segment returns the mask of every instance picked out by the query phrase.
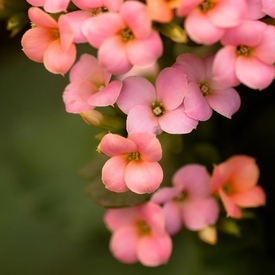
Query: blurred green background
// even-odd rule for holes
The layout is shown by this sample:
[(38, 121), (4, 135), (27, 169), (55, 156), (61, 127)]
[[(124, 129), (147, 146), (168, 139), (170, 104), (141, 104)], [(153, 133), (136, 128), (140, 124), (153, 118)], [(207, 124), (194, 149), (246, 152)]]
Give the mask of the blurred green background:
[[(110, 273), (140, 275), (153, 274), (222, 275), (275, 274), (274, 201), (275, 115), (275, 98), (274, 85), (262, 92), (252, 91), (242, 86), (238, 88), (242, 98), (242, 108), (230, 121), (215, 114), (209, 123), (201, 123), (196, 132), (190, 138), (211, 142), (219, 148), (223, 160), (234, 153), (245, 153), (256, 158), (261, 170), (260, 183), (267, 192), (268, 200), (266, 206), (256, 210), (257, 219), (240, 222), (242, 238), (227, 235), (220, 233), (218, 244), (214, 246), (207, 245), (198, 240), (196, 234), (184, 231), (172, 239), (175, 245), (169, 264), (155, 268), (144, 267), (139, 264), (125, 265), (116, 261), (109, 252), (108, 246), (110, 235), (102, 221), (104, 210), (96, 205), (84, 192), (89, 182), (78, 175), (80, 169), (98, 156), (95, 150), (97, 143), (93, 137), (97, 131), (85, 124), (79, 116), (65, 113), (61, 95), (68, 82), (67, 78), (50, 74), (45, 70), (43, 65), (32, 62), (22, 52), (20, 42), (22, 33), (10, 39), (4, 29), (5, 22), (1, 20), (0, 61), (0, 198), (0, 275), (26, 275), (93, 274), (98, 275)], [(208, 129), (208, 134), (204, 135), (205, 129)]]

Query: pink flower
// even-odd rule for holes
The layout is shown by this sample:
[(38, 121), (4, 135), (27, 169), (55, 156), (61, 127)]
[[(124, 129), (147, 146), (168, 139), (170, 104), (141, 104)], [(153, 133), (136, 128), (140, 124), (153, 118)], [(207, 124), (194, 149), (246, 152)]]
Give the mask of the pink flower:
[(266, 14), (263, 10), (263, 3), (262, 5), (263, 0), (245, 0), (247, 1), (247, 5), (248, 7), (246, 19), (255, 20), (259, 19), (265, 16)]
[(134, 263), (139, 261), (146, 266), (158, 266), (167, 262), (172, 252), (172, 242), (170, 237), (165, 230), (164, 216), (160, 206), (152, 202), (150, 202), (130, 208), (112, 209), (108, 209), (104, 217), (104, 221), (109, 230), (113, 233), (110, 243), (110, 249), (115, 258), (124, 263)]
[(36, 7), (29, 8), (29, 17), (33, 24), (33, 28), (29, 30), (23, 35), (21, 43), (22, 43), (24, 53), (33, 61), (42, 63), (43, 62), (47, 70), (56, 74), (65, 74), (70, 68), (74, 62), (76, 57), (76, 48), (73, 43), (74, 35), (64, 14), (60, 16), (57, 23), (49, 14)]
[(66, 11), (67, 8), (69, 4), (70, 0), (25, 0), (29, 3), (34, 6), (39, 7), (43, 7), (45, 11), (49, 12), (50, 13), (56, 13), (64, 11)]
[(221, 41), (221, 43), (225, 46), (217, 52), (213, 66), (213, 70), (216, 80), (230, 86), (238, 85), (240, 82), (253, 89), (263, 89), (269, 86), (273, 80), (275, 75), (274, 65), (275, 59), (275, 27), (259, 21), (247, 21), (249, 20), (243, 22), (240, 26), (233, 28), (227, 30)]
[(123, 85), (117, 104), (122, 111), (127, 114), (127, 132), (149, 132), (159, 134), (163, 131), (173, 134), (181, 134), (190, 132), (197, 126), (198, 121), (191, 118), (186, 114), (182, 103), (186, 92), (187, 83), (185, 74), (178, 69), (169, 67), (161, 71), (156, 80), (156, 89), (147, 79), (136, 76), (130, 76), (123, 81)]
[(247, 5), (246, 0), (239, 0), (237, 4), (235, 0), (187, 0), (181, 0), (180, 4), (177, 10), (178, 16), (186, 16), (185, 23), (185, 29), (187, 33), (193, 41), (204, 44), (209, 45), (214, 43), (220, 40), (224, 33), (225, 29), (230, 27), (234, 27), (240, 24), (246, 16), (247, 9)]
[(256, 185), (259, 177), (259, 170), (253, 158), (243, 155), (237, 155), (230, 158), (226, 161), (220, 164), (215, 166), (213, 172), (211, 179), (211, 185), (212, 193), (219, 195), (223, 203), (228, 216), (235, 218), (241, 218), (242, 214), (240, 208), (241, 207), (257, 207), (265, 204), (266, 195), (261, 187)]
[(262, 0), (263, 7), (263, 11), (268, 15), (273, 18), (275, 18), (275, 4), (273, 0)]
[(177, 8), (180, 2), (180, 0), (167, 1), (165, 0), (146, 0), (147, 7), (150, 15), (151, 19), (155, 21), (164, 23), (168, 22), (172, 20), (174, 16), (174, 9)]
[(110, 72), (114, 74), (121, 74), (125, 73), (131, 69), (133, 65), (142, 66), (148, 66), (154, 63), (161, 55), (163, 50), (162, 41), (158, 33), (152, 29), (152, 24), (145, 5), (137, 1), (126, 1), (121, 6), (119, 12), (115, 13), (111, 12), (104, 13), (86, 20), (85, 21), (82, 26), (82, 30), (88, 41), (93, 47), (98, 48), (98, 58), (101, 64)]
[(194, 230), (196, 231), (201, 230), (217, 221), (219, 210), (216, 200), (210, 195), (210, 176), (204, 166), (196, 164), (191, 164), (182, 167), (177, 171), (173, 177), (173, 187), (167, 187), (159, 189), (152, 197), (151, 200), (156, 203), (163, 204), (163, 209), (165, 216), (167, 231), (172, 235), (178, 233), (183, 224), (190, 230)]
[(129, 134), (128, 138), (125, 138), (119, 135), (109, 133), (103, 137), (99, 145), (98, 150), (111, 157), (105, 164), (102, 169), (102, 180), (106, 188), (115, 192), (123, 192), (130, 190), (139, 194), (154, 192), (161, 184), (163, 177), (163, 170), (158, 162), (162, 156), (162, 152), (161, 145), (155, 135), (148, 133), (135, 133)]
[(78, 62), (75, 63), (70, 72), (70, 83), (65, 89), (63, 95), (63, 99), (66, 107), (66, 111), (70, 113), (80, 113), (94, 108), (97, 106), (106, 106), (113, 105), (116, 101), (119, 94), (122, 86), (122, 82), (118, 80), (114, 80), (110, 82), (111, 74), (107, 72), (102, 67), (94, 56), (87, 54), (83, 54), (80, 58)]
[(186, 114), (194, 119), (203, 121), (209, 119), (212, 114), (212, 109), (228, 118), (230, 118), (240, 108), (240, 97), (236, 90), (219, 82), (214, 79), (212, 71), (212, 66), (214, 57), (213, 55), (203, 59), (191, 54), (181, 54), (177, 59), (173, 67), (178, 68), (186, 74), (188, 83), (187, 93), (184, 99), (184, 105)]

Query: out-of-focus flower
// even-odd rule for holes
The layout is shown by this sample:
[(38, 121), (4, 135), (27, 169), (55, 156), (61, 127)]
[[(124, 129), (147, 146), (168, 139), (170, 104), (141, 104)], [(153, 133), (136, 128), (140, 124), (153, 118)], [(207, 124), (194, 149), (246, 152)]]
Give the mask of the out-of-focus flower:
[(58, 22), (54, 20), (51, 16), (40, 9), (36, 7), (31, 7), (28, 13), (29, 17), (32, 22), (33, 27), (24, 34), (22, 38), (22, 44), (24, 53), (33, 61), (42, 63), (43, 62), (47, 70), (56, 74), (65, 74), (70, 69), (76, 58), (76, 47), (73, 42), (74, 34), (64, 14), (58, 18)]
[(198, 121), (191, 118), (186, 114), (183, 104), (182, 104), (186, 91), (187, 84), (186, 77), (179, 69), (169, 67), (161, 71), (156, 80), (156, 87), (144, 78), (136, 76), (129, 77), (124, 80), (122, 89), (119, 97), (117, 101), (118, 106), (124, 113), (128, 114), (126, 123), (128, 132), (149, 132), (159, 134), (163, 131), (174, 134), (189, 133), (197, 126)]
[(108, 209), (104, 217), (104, 221), (107, 227), (113, 234), (110, 243), (110, 249), (113, 255), (120, 261), (126, 263), (134, 263), (139, 261), (146, 266), (158, 266), (167, 262), (172, 252), (172, 242), (170, 237), (165, 230), (165, 219), (161, 207), (153, 202), (149, 202), (144, 204), (130, 208)]
[(219, 195), (223, 203), (228, 216), (235, 218), (241, 218), (242, 214), (240, 208), (241, 207), (257, 207), (265, 204), (266, 197), (263, 190), (257, 183), (259, 176), (259, 169), (255, 162), (253, 158), (243, 155), (237, 155), (230, 158), (226, 161), (215, 166), (213, 172), (211, 179), (211, 189), (213, 194)]
[(109, 133), (103, 137), (98, 147), (99, 151), (111, 157), (104, 165), (102, 169), (102, 180), (106, 188), (115, 192), (124, 192), (130, 190), (139, 194), (154, 192), (161, 184), (163, 177), (163, 170), (158, 162), (162, 156), (162, 150), (161, 145), (155, 135), (148, 133), (135, 133), (129, 134), (128, 138), (125, 138), (119, 135)]
[(196, 164), (192, 164), (181, 167), (175, 174), (172, 179), (173, 187), (165, 187), (158, 190), (151, 198), (152, 201), (163, 205), (163, 209), (165, 216), (167, 231), (172, 235), (177, 233), (183, 225), (190, 230), (199, 231), (210, 225), (215, 223), (217, 220), (219, 212), (219, 208), (215, 199), (211, 196), (210, 189), (210, 176), (204, 166)]
[(188, 84), (187, 89), (187, 93), (184, 99), (184, 105), (187, 115), (197, 120), (202, 120), (200, 121), (208, 120), (212, 114), (212, 109), (224, 116), (229, 118), (238, 111), (241, 102), (239, 95), (235, 89), (215, 80), (212, 71), (212, 66), (214, 57), (213, 55), (203, 59), (191, 54), (183, 54), (178, 56), (176, 62), (173, 67), (180, 69), (187, 77)]
[(106, 106), (113, 105), (116, 101), (119, 94), (122, 86), (122, 82), (118, 80), (114, 80), (110, 82), (111, 74), (106, 71), (99, 63), (97, 59), (93, 56), (88, 54), (83, 54), (80, 58), (78, 62), (75, 63), (70, 72), (70, 83), (65, 89), (63, 96), (63, 100), (65, 104), (67, 112), (72, 113), (80, 113), (94, 108), (98, 106)]

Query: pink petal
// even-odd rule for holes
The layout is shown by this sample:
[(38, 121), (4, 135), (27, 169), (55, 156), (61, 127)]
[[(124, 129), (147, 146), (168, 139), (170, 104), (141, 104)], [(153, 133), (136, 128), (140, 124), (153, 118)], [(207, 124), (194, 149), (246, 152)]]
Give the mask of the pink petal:
[(133, 141), (137, 146), (137, 151), (140, 152), (141, 156), (144, 161), (151, 162), (159, 161), (162, 157), (162, 150), (161, 145), (159, 141), (154, 134), (149, 133), (145, 133), (139, 132), (141, 133), (133, 133), (129, 134), (128, 139)]
[(182, 210), (182, 215), (184, 224), (189, 230), (193, 230), (196, 231), (201, 230), (209, 225), (213, 224), (217, 221), (219, 212), (219, 209), (217, 201), (213, 198), (209, 197), (209, 198), (202, 200), (192, 200), (184, 202), (184, 207)]
[(90, 11), (95, 8), (98, 8), (104, 6), (102, 0), (92, 0), (94, 1), (88, 0), (72, 0), (72, 1), (76, 6), (82, 10), (85, 10)]
[(119, 12), (123, 19), (126, 25), (130, 28), (134, 35), (135, 39), (140, 39), (147, 38), (150, 34), (152, 30), (151, 27), (151, 23), (147, 10), (146, 6), (142, 3), (135, 1), (127, 1), (125, 2), (124, 2), (119, 11)]
[[(120, 7), (123, 3), (125, 1), (121, 0), (111, 0), (113, 1), (107, 0), (102, 0), (103, 6), (104, 6), (110, 11), (114, 12), (118, 12), (120, 8)], [(91, 0), (87, 0), (89, 1)]]
[(265, 204), (266, 198), (266, 196), (264, 190), (259, 186), (254, 186), (254, 187), (246, 191), (239, 193), (233, 194), (230, 198), (234, 203), (242, 207), (257, 207)]
[(31, 21), (32, 22), (37, 26), (41, 27), (45, 27), (54, 29), (58, 29), (58, 25), (56, 21), (48, 14), (41, 9), (40, 8), (32, 7), (28, 9), (28, 15)]
[[(245, 20), (242, 24), (238, 26), (233, 28), (227, 29), (224, 35), (221, 40), (222, 45), (233, 45), (235, 46), (240, 45), (244, 45), (254, 47), (260, 44), (262, 39), (262, 35), (266, 27), (266, 24), (260, 21), (256, 20)], [(253, 34), (251, 33), (251, 29), (253, 29)]]
[(162, 55), (163, 51), (163, 46), (162, 41), (159, 35), (156, 31), (152, 30), (151, 34), (146, 38), (142, 39), (135, 39), (127, 43), (127, 56), (131, 64), (139, 66), (149, 66), (156, 62), (157, 59)]
[(152, 195), (150, 200), (154, 202), (159, 204), (163, 204), (170, 201), (174, 198), (181, 194), (182, 188), (178, 188), (177, 186), (175, 187), (164, 187), (159, 189)]
[(57, 13), (62, 11), (66, 11), (69, 4), (70, 0), (58, 0), (60, 1), (54, 0), (45, 0), (44, 8), (45, 10), (46, 11), (50, 13)]
[(125, 170), (125, 181), (128, 188), (132, 191), (138, 194), (153, 193), (160, 185), (163, 179), (163, 171), (161, 167), (158, 162), (133, 161), (130, 161)]
[(184, 166), (178, 170), (177, 170), (172, 179), (173, 185), (179, 188), (181, 188), (181, 190), (186, 190), (189, 196), (196, 199), (208, 197), (210, 194), (210, 176), (208, 172), (204, 166), (197, 164), (190, 164)]
[(110, 243), (110, 249), (115, 258), (124, 263), (134, 263), (138, 261), (137, 254), (136, 249), (137, 251), (137, 247), (139, 240), (139, 238), (137, 233), (137, 229), (133, 226), (129, 226), (127, 227), (123, 227), (113, 233)]
[(42, 63), (43, 62), (44, 54), (46, 50), (52, 42), (56, 40), (56, 38), (52, 30), (47, 28), (41, 27), (35, 27), (35, 28), (28, 30), (23, 36), (21, 42), (23, 49), (24, 53), (33, 61)]
[(154, 86), (146, 79), (142, 77), (136, 76), (130, 76), (123, 80), (123, 86), (119, 97), (117, 100), (117, 104), (122, 111), (127, 114), (134, 106), (142, 104), (142, 105), (146, 105), (150, 106), (156, 99), (156, 91)]
[(111, 158), (104, 164), (104, 165), (102, 169), (102, 181), (107, 189), (114, 192), (121, 193), (119, 192), (124, 192), (129, 190), (125, 183), (124, 178), (125, 169), (127, 165), (128, 161), (124, 156), (116, 156)]
[(184, 134), (189, 133), (194, 129), (195, 129), (198, 123), (198, 121), (188, 116), (185, 111), (183, 106), (171, 111), (166, 111), (163, 116), (159, 117), (159, 124), (161, 129), (166, 132), (172, 134)]
[(236, 74), (239, 80), (244, 84), (249, 87), (253, 89), (257, 89), (261, 90), (267, 88), (272, 82), (274, 78), (275, 74), (275, 70), (273, 64), (272, 65), (266, 64), (253, 57), (249, 58), (250, 57), (244, 57), (240, 56), (237, 58), (236, 65)]
[(228, 118), (232, 118), (230, 117), (239, 110), (241, 104), (241, 100), (239, 95), (237, 91), (230, 87), (223, 90), (214, 90), (208, 95), (207, 95), (206, 99), (208, 103), (215, 111), (224, 116)]
[(72, 43), (70, 47), (65, 53), (61, 48), (61, 43), (57, 40), (53, 42), (52, 42), (45, 52), (44, 55), (44, 64), (47, 70), (51, 72), (56, 74), (60, 74), (64, 75), (70, 69), (74, 62), (76, 57), (76, 46)]
[(159, 236), (160, 235), (145, 237), (140, 239), (138, 244), (137, 251), (137, 255), (139, 260), (143, 265), (152, 267), (167, 263), (169, 259), (172, 252), (172, 243), (171, 239), (168, 234), (164, 234)]
[(183, 0), (185, 1), (180, 1), (180, 4), (177, 10), (177, 15), (179, 15), (181, 17), (188, 15), (191, 12), (200, 4), (201, 4), (202, 0)]
[(137, 152), (137, 147), (135, 143), (134, 142), (119, 135), (109, 133), (104, 136), (99, 145), (99, 149), (105, 154), (111, 157), (113, 157), (119, 155), (123, 155), (127, 153), (133, 152)]
[(91, 17), (92, 18), (86, 20), (83, 23), (81, 28), (83, 33), (91, 45), (96, 48), (99, 48), (104, 41), (108, 38), (117, 35), (119, 31), (123, 29), (125, 25), (124, 24), (119, 14), (115, 13), (104, 13), (99, 16)]
[(107, 228), (111, 231), (116, 231), (123, 227), (128, 226), (134, 223), (140, 218), (136, 207), (128, 207), (126, 208), (110, 209), (106, 211), (105, 215), (104, 216), (104, 222)]
[(41, 6), (42, 8), (43, 4), (44, 6), (45, 0), (26, 0), (27, 2), (33, 6)]
[(162, 131), (159, 126), (158, 119), (153, 113), (151, 108), (149, 107), (151, 106), (143, 105), (137, 105), (130, 110), (126, 121), (126, 125), (127, 131), (128, 133), (139, 132), (146, 132), (156, 134), (160, 134)]
[(236, 8), (236, 1), (234, 0), (227, 0), (223, 1), (217, 1), (214, 8), (209, 10), (207, 14), (210, 20), (217, 26), (225, 28), (237, 26), (238, 25), (242, 22), (246, 15), (247, 11), (247, 6), (248, 6), (245, 0), (239, 0), (238, 3), (238, 8)]
[(191, 82), (188, 85), (187, 93), (184, 102), (185, 111), (187, 115), (196, 120), (205, 121), (209, 119), (212, 115), (212, 109), (209, 105), (207, 99), (203, 95), (197, 83)]
[(87, 41), (87, 39), (84, 35), (81, 30), (81, 26), (83, 22), (87, 19), (91, 17), (91, 13), (87, 11), (81, 10), (76, 10), (78, 11), (73, 11), (66, 14), (65, 16), (66, 16), (73, 31), (74, 35), (74, 40), (72, 40), (76, 43), (86, 43)]
[(226, 211), (228, 217), (237, 218), (241, 218), (242, 214), (241, 211), (232, 201), (221, 189), (219, 192), (219, 194), (220, 196)]
[(196, 9), (186, 17), (185, 24), (185, 28), (187, 33), (190, 37), (191, 39), (197, 43), (208, 45), (212, 44), (220, 40), (224, 33), (224, 29), (214, 25), (209, 19), (206, 14), (202, 13), (200, 10)]
[[(263, 12), (262, 5), (263, 0), (249, 0), (248, 7), (247, 15), (246, 18), (252, 20), (256, 20), (261, 18), (265, 16), (265, 12)], [(270, 0), (272, 1), (274, 0)]]
[(106, 106), (113, 105), (116, 101), (118, 97), (121, 90), (122, 84), (122, 82), (118, 80), (113, 80), (113, 81), (109, 83), (106, 87), (102, 88), (101, 90), (94, 94), (89, 98), (88, 103), (93, 106)]
[(173, 110), (182, 104), (184, 96), (186, 95), (187, 89), (187, 84), (186, 75), (181, 71), (175, 68), (169, 67), (166, 68), (160, 72), (156, 80), (156, 84), (157, 96), (159, 102), (163, 103), (163, 106), (164, 104), (166, 110)]
[(275, 16), (275, 4), (273, 0), (262, 0), (263, 7), (263, 11), (270, 16), (274, 18)]
[(237, 56), (236, 53), (236, 48), (233, 46), (226, 46), (218, 51), (215, 57), (213, 64), (213, 79), (224, 84), (226, 86), (236, 86), (240, 84), (240, 80), (236, 77), (235, 69)]
[(179, 69), (185, 73), (187, 78), (188, 82), (194, 82), (198, 83), (200, 81), (205, 79), (205, 75), (206, 73), (204, 64), (203, 60), (195, 55), (187, 53), (186, 54), (182, 54), (177, 57), (176, 61), (177, 62), (171, 66)]
[[(76, 82), (86, 80), (90, 80), (96, 84), (104, 84), (104, 74), (103, 69), (100, 65), (98, 61), (94, 56), (87, 54), (82, 54), (79, 60), (75, 63), (70, 72), (70, 81), (72, 82)], [(108, 78), (112, 77), (109, 73)]]
[(165, 217), (166, 225), (167, 232), (171, 235), (174, 235), (179, 232), (182, 227), (181, 209), (178, 206), (174, 201), (168, 201), (168, 202), (164, 204), (163, 209)]
[(59, 31), (60, 33), (60, 38), (61, 46), (63, 51), (67, 51), (71, 46), (73, 44), (74, 38), (74, 33), (69, 20), (67, 16), (65, 15), (61, 15), (58, 20)]
[(98, 50), (98, 58), (103, 67), (108, 71), (113, 74), (122, 74), (128, 72), (132, 67), (132, 65), (128, 58), (127, 54), (126, 53), (125, 43), (124, 43), (119, 35), (116, 35), (105, 40)]

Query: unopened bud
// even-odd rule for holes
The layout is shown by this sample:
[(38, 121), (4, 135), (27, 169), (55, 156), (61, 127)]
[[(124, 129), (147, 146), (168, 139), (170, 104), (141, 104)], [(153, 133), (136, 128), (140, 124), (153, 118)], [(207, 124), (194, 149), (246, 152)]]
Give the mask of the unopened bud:
[(12, 16), (8, 18), (7, 23), (7, 30), (11, 31), (10, 36), (13, 37), (19, 32), (23, 29), (23, 28), (29, 21), (29, 20), (26, 13), (22, 12), (14, 14)]
[(175, 22), (173, 21), (170, 22), (166, 24), (158, 24), (157, 26), (162, 34), (168, 37), (173, 41), (179, 43), (187, 43), (188, 40), (187, 35), (184, 29)]
[(215, 245), (217, 241), (217, 230), (215, 226), (209, 226), (199, 231), (198, 234), (200, 239), (205, 242), (212, 245)]
[(124, 132), (125, 130), (125, 121), (126, 120), (121, 117), (116, 115), (112, 115), (100, 112), (97, 110), (91, 110), (83, 112), (79, 115), (81, 115), (84, 121), (88, 124), (93, 126), (98, 127), (106, 131), (114, 133)]

